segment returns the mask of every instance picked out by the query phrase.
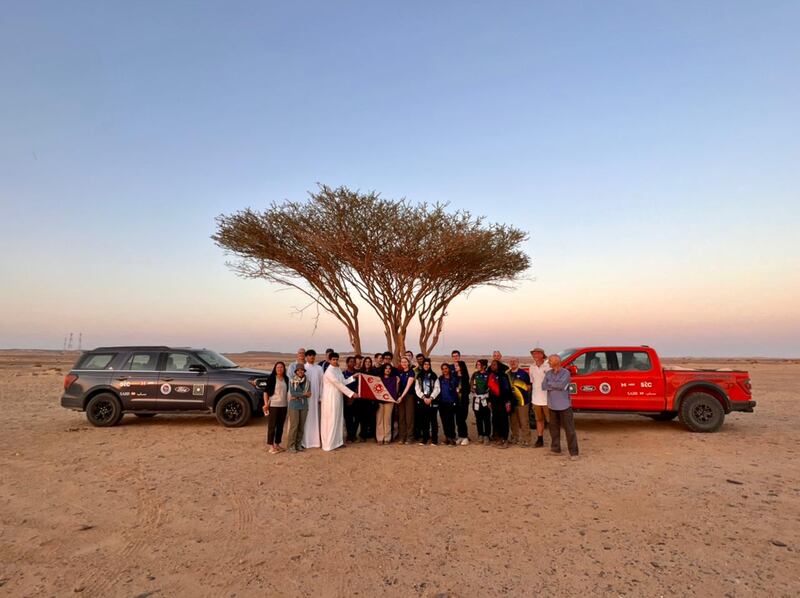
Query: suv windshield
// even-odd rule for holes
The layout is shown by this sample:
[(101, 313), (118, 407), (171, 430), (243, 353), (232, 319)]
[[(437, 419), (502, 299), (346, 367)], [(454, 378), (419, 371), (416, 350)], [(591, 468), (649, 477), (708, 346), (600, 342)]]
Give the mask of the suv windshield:
[(196, 351), (196, 355), (213, 369), (227, 369), (240, 367), (237, 364), (228, 359), (216, 352), (207, 350)]
[(578, 349), (572, 348), (571, 349), (567, 349), (563, 350), (557, 354), (561, 359), (563, 361), (564, 361), (569, 357), (573, 355), (577, 350)]

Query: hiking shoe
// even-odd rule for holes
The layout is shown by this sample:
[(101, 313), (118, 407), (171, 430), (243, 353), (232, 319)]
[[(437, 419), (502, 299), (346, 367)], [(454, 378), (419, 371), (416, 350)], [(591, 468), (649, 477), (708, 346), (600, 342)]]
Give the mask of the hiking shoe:
[(580, 460), (580, 459), (579, 455), (570, 455), (569, 459), (572, 461), (576, 461)]
[(535, 448), (539, 448), (544, 446), (543, 439), (544, 438), (538, 437), (536, 441), (533, 446)]
[(467, 438), (462, 438), (460, 442), (461, 447), (462, 446), (466, 446), (469, 445), (469, 439)]

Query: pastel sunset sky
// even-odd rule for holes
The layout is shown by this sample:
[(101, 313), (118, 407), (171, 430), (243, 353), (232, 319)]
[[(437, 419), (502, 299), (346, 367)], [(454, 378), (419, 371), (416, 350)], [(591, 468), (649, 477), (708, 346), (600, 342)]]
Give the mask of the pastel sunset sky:
[[(292, 315), (305, 297), (258, 281), (238, 279), (225, 265), (226, 257), (210, 240), (216, 215), (303, 196), (319, 181), (417, 201), (444, 202), (527, 230), (533, 266), (513, 293), (481, 288), (452, 303), (439, 353), (458, 347), (465, 353), (523, 353), (539, 343), (549, 350), (594, 343), (650, 344), (666, 355), (800, 356), (800, 5), (796, 2), (207, 2), (10, 2), (3, 3), (0, 25), (0, 286), (0, 348), (61, 348), (65, 333), (83, 331), (84, 345), (158, 343), (205, 346), (222, 350), (292, 350), (299, 345), (347, 350), (346, 335), (336, 321), (323, 315), (315, 332), (311, 315)], [(366, 316), (364, 345), (370, 352), (384, 349), (378, 321)]]

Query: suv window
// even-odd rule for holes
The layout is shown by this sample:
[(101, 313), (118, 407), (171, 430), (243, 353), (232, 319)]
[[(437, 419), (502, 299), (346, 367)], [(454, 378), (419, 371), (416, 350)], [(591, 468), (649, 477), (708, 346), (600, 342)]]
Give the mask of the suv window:
[(75, 369), (96, 370), (102, 370), (109, 366), (116, 354), (114, 353), (91, 353), (86, 355), (81, 359)]
[(189, 366), (194, 365), (201, 365), (199, 361), (191, 355), (184, 353), (168, 353), (164, 370), (169, 371), (176, 372), (189, 371)]
[(130, 355), (122, 369), (127, 370), (150, 371), (157, 371), (158, 360), (159, 356), (159, 352), (135, 352)]
[(624, 351), (620, 352), (617, 352), (620, 369), (630, 371), (649, 371), (652, 366), (649, 355), (646, 351)]

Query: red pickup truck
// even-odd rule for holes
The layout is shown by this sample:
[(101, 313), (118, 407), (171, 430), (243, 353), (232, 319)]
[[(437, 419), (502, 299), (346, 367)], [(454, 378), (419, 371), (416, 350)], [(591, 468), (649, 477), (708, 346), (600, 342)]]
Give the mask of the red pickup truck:
[(573, 409), (577, 411), (625, 412), (642, 414), (665, 422), (679, 417), (681, 422), (694, 432), (715, 432), (722, 426), (726, 414), (733, 411), (752, 412), (756, 404), (752, 398), (750, 377), (746, 371), (719, 369), (690, 369), (678, 367), (663, 367), (656, 352), (648, 346), (603, 346), (569, 349), (561, 352), (562, 365), (570, 371), (572, 382), (570, 387)]

